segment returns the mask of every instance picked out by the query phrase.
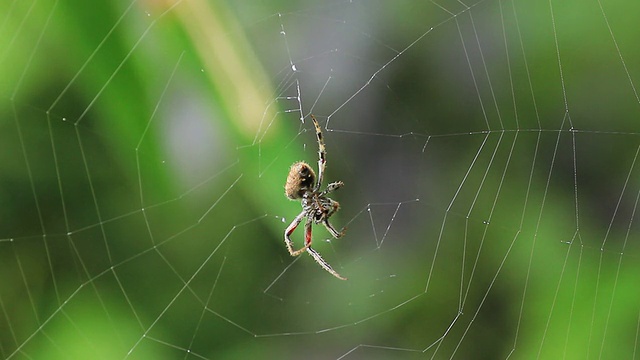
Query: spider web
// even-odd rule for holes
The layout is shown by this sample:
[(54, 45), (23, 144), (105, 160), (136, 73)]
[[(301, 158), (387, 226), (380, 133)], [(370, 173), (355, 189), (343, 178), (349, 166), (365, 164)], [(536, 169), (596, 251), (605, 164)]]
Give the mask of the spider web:
[[(638, 62), (636, 4), (603, 0), (584, 2), (472, 1), (350, 1), (261, 3), (242, 1), (231, 4), (198, 0), (90, 2), (16, 1), (0, 4), (1, 201), (0, 236), (0, 355), (6, 359), (77, 358), (216, 358), (465, 358), (636, 358), (640, 328), (640, 303), (636, 209), (640, 198)], [(320, 226), (314, 226), (314, 247), (348, 282), (339, 281), (321, 269), (307, 254), (291, 259), (282, 240), (284, 230), (301, 208), (284, 197), (283, 187), (289, 166), (298, 159), (317, 164), (317, 145), (309, 114), (321, 121), (327, 148), (326, 183), (342, 180), (346, 185), (331, 195), (342, 207), (331, 219), (337, 228), (347, 226), (346, 236), (336, 241)], [(297, 247), (302, 245), (302, 229), (293, 234)]]

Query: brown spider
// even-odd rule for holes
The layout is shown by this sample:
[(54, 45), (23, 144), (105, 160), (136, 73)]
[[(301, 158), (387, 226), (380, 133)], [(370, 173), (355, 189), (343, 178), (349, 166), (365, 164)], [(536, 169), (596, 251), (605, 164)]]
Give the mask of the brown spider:
[[(343, 237), (345, 229), (338, 231), (329, 223), (329, 218), (340, 208), (340, 204), (325, 195), (336, 190), (345, 185), (341, 180), (328, 184), (325, 190), (320, 191), (326, 164), (326, 150), (320, 126), (315, 117), (310, 115), (315, 127), (319, 149), (318, 174), (317, 184), (315, 172), (307, 163), (301, 161), (293, 164), (290, 169), (285, 186), (285, 195), (292, 200), (301, 199), (302, 212), (298, 214), (285, 231), (284, 236), (287, 249), (292, 256), (297, 256), (306, 250), (322, 268), (341, 280), (348, 280), (336, 272), (320, 255), (317, 251), (311, 248), (312, 240), (312, 224), (323, 224), (335, 239)], [(305, 247), (295, 251), (290, 236), (305, 218)]]

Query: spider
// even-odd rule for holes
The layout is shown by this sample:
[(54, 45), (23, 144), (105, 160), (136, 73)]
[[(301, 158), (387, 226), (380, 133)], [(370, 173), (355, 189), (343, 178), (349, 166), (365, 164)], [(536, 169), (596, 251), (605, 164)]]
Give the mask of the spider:
[[(326, 166), (326, 150), (320, 126), (313, 114), (311, 116), (315, 129), (319, 149), (318, 172), (317, 183), (315, 173), (309, 164), (302, 161), (294, 163), (291, 167), (285, 185), (285, 195), (291, 200), (301, 199), (302, 210), (285, 230), (284, 235), (285, 244), (291, 256), (297, 256), (305, 251), (309, 253), (321, 267), (339, 279), (348, 280), (335, 271), (320, 255), (317, 251), (311, 248), (312, 240), (312, 223), (324, 225), (335, 239), (344, 236), (345, 228), (339, 231), (334, 228), (329, 221), (330, 217), (339, 210), (340, 206), (338, 202), (326, 196), (344, 185), (343, 181), (338, 181), (328, 184), (324, 190), (320, 191)], [(305, 218), (305, 246), (295, 251), (290, 236)]]

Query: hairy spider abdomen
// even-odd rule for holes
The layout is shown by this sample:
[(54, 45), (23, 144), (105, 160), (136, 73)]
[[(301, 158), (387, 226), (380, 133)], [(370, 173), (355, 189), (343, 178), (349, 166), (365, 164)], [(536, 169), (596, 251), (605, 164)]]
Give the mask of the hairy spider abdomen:
[(304, 194), (312, 189), (315, 183), (316, 176), (314, 171), (306, 162), (296, 162), (291, 167), (285, 185), (285, 194), (289, 199), (293, 200), (302, 198)]

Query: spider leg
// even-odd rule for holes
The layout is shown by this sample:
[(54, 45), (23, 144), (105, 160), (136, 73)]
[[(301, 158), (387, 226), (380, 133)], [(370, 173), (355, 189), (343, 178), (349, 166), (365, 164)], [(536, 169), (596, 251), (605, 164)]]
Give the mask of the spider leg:
[(340, 203), (336, 201), (326, 197), (327, 203), (325, 206), (326, 213), (324, 217), (324, 219), (328, 219), (336, 212), (340, 209)]
[(334, 276), (339, 279), (343, 280), (347, 280), (347, 278), (343, 277), (334, 270), (333, 269), (320, 255), (320, 254), (310, 247), (307, 250), (307, 251), (321, 267)]
[(319, 196), (324, 196), (329, 193), (334, 191), (344, 186), (344, 183), (341, 181), (336, 181), (338, 182), (334, 182), (327, 185), (327, 188), (320, 193)]
[(305, 242), (305, 246), (301, 249), (294, 251), (293, 247), (293, 243), (290, 236), (295, 230), (305, 217), (305, 212), (303, 211), (295, 218), (285, 231), (284, 236), (285, 243), (289, 252), (291, 256), (297, 256), (309, 248), (311, 244), (311, 224), (307, 221), (306, 227)]
[(328, 220), (329, 219), (324, 219), (322, 223), (335, 239), (342, 237), (345, 233), (346, 231), (346, 227), (342, 228), (339, 232), (333, 226)]
[(319, 158), (318, 163), (318, 177), (317, 182), (313, 190), (317, 192), (320, 188), (323, 180), (323, 176), (325, 171), (326, 161), (326, 149), (321, 128), (317, 120), (314, 115), (310, 115), (312, 120), (315, 128), (318, 145), (319, 150), (318, 151)]

